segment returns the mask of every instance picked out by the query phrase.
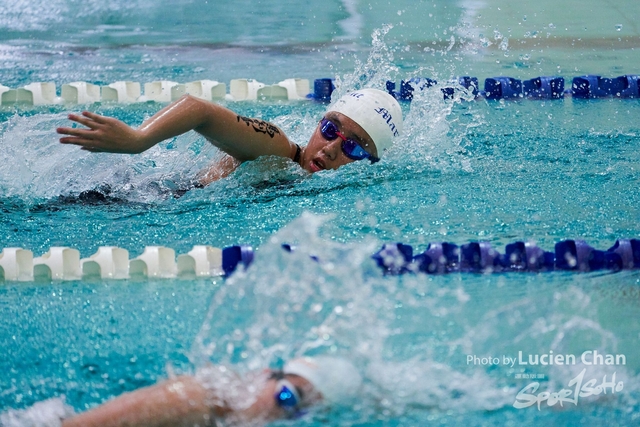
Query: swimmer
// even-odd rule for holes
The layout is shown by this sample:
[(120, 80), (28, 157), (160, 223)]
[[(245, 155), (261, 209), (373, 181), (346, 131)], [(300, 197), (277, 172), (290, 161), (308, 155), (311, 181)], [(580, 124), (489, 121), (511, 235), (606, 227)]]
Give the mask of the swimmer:
[(220, 105), (187, 95), (164, 108), (147, 120), (136, 130), (119, 120), (84, 111), (82, 115), (70, 114), (68, 118), (86, 128), (57, 128), (58, 133), (66, 136), (60, 138), (60, 143), (78, 145), (84, 150), (92, 152), (126, 153), (133, 154), (143, 152), (162, 141), (193, 130), (197, 132), (226, 154), (224, 158), (198, 178), (197, 186), (205, 186), (216, 180), (226, 177), (243, 162), (254, 160), (262, 156), (277, 156), (291, 159), (311, 174), (326, 169), (334, 169), (354, 161), (365, 160), (376, 162), (391, 145), (402, 129), (402, 113), (398, 102), (389, 94), (380, 90), (367, 88), (350, 92), (342, 97), (328, 108), (306, 146), (302, 147), (290, 141), (280, 128), (274, 125), (259, 119), (244, 117)]
[(77, 415), (60, 399), (52, 399), (38, 403), (28, 409), (19, 411), (12, 410), (0, 415), (0, 427), (170, 427), (215, 426), (219, 424), (227, 426), (259, 426), (278, 419), (295, 419), (303, 416), (314, 405), (325, 404), (345, 404), (356, 396), (362, 381), (354, 365), (345, 359), (328, 356), (296, 358), (285, 364), (282, 370), (266, 370), (250, 374), (243, 378), (219, 366), (210, 366), (200, 370), (193, 376), (180, 376), (155, 385), (124, 394), (93, 409)]

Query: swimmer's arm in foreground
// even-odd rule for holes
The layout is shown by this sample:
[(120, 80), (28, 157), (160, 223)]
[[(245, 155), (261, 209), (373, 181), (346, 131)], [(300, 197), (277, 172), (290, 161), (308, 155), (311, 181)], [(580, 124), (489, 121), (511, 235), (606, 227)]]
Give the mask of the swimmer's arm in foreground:
[(122, 395), (100, 406), (64, 421), (61, 427), (122, 427), (127, 426), (154, 427), (211, 426), (215, 425), (214, 418), (225, 416), (225, 408), (217, 406), (213, 408), (206, 406), (206, 391), (193, 377), (181, 377)]
[[(217, 426), (216, 421), (224, 420), (225, 425), (250, 425), (255, 426), (287, 417), (287, 412), (276, 404), (274, 398), (276, 380), (272, 379), (260, 383), (263, 387), (252, 404), (240, 410), (233, 410), (214, 396), (192, 376), (185, 375), (148, 387), (124, 394), (102, 405), (63, 421), (62, 427), (170, 427)], [(290, 379), (295, 385), (314, 397), (314, 390), (308, 382), (302, 378), (295, 376)], [(270, 371), (265, 370), (263, 375), (269, 375)]]
[(297, 146), (289, 141), (285, 134), (277, 127), (262, 120), (243, 117), (220, 105), (186, 95), (177, 101), (167, 106), (146, 121), (136, 130), (119, 120), (85, 111), (80, 115), (70, 114), (69, 119), (87, 128), (74, 128), (62, 127), (57, 129), (58, 134), (67, 135), (60, 138), (60, 143), (78, 145), (84, 150), (95, 152), (126, 153), (131, 154), (141, 153), (162, 141), (193, 130), (201, 134), (213, 144), (232, 158), (224, 160), (221, 165), (222, 169), (218, 176), (214, 173), (211, 180), (225, 176), (242, 162), (256, 159), (261, 156), (272, 155), (294, 159), (297, 151)]

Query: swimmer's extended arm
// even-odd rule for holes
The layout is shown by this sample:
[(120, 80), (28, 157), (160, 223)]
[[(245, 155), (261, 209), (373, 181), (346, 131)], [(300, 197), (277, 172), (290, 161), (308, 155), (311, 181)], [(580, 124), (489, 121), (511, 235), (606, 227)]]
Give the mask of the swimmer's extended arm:
[(215, 421), (224, 421), (224, 425), (250, 425), (256, 427), (285, 416), (283, 409), (275, 406), (273, 387), (266, 387), (256, 396), (252, 404), (236, 411), (222, 403), (222, 398), (216, 398), (192, 376), (181, 376), (155, 385), (124, 394), (97, 407), (63, 421), (62, 427), (188, 427), (196, 426), (205, 427), (218, 425)]
[(203, 135), (213, 144), (240, 162), (255, 159), (264, 155), (273, 155), (291, 158), (295, 156), (296, 148), (278, 127), (261, 120), (243, 117), (222, 106), (187, 95), (164, 108), (142, 124), (139, 129), (134, 129), (119, 120), (84, 111), (81, 115), (70, 114), (69, 119), (88, 128), (58, 128), (57, 132), (66, 136), (60, 139), (60, 143), (77, 145), (85, 150), (97, 152), (128, 153), (132, 154), (142, 152), (162, 141), (193, 130)]
[(207, 390), (192, 377), (184, 376), (159, 384), (124, 394), (102, 405), (64, 421), (61, 427), (169, 427), (216, 426), (215, 418), (225, 417), (227, 410), (217, 406), (212, 410), (207, 404)]

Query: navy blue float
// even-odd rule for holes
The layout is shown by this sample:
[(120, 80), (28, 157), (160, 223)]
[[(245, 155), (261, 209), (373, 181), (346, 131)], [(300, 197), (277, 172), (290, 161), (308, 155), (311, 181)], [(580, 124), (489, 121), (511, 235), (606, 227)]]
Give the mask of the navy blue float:
[(460, 260), (459, 258), (460, 250), (458, 246), (452, 243), (443, 242), (430, 243), (426, 251), (416, 256), (413, 261), (418, 271), (430, 274), (440, 274), (458, 271), (460, 266)]
[(618, 77), (618, 79), (620, 82), (620, 87), (621, 91), (619, 96), (623, 98), (640, 98), (640, 93), (639, 76), (635, 75), (626, 75)]
[(637, 75), (626, 75), (613, 78), (606, 78), (596, 75), (587, 75), (573, 78), (572, 89), (573, 96), (577, 98), (598, 98), (609, 97), (632, 98), (636, 98), (640, 97)]
[[(402, 80), (400, 84), (400, 91), (396, 91), (396, 83), (391, 81), (386, 81), (386, 91), (400, 101), (411, 101), (413, 98), (413, 94), (416, 90), (420, 91), (431, 87), (437, 84), (437, 81), (432, 79), (419, 77), (414, 77), (407, 81)], [(478, 81), (475, 77), (464, 76), (457, 79), (457, 84), (470, 91), (475, 98), (479, 96)], [(456, 88), (452, 87), (445, 87), (440, 89), (445, 99), (452, 99), (454, 96)]]
[[(554, 252), (545, 251), (532, 242), (517, 241), (506, 245), (504, 255), (493, 248), (489, 242), (471, 242), (460, 246), (449, 242), (431, 242), (425, 251), (416, 255), (412, 246), (401, 243), (387, 243), (371, 257), (385, 274), (398, 275), (409, 273), (443, 274), (456, 272), (467, 273), (522, 272), (570, 271), (585, 272), (604, 270), (616, 271), (634, 269), (640, 269), (640, 239), (618, 239), (613, 246), (605, 251), (593, 248), (583, 240), (564, 240), (555, 244)], [(230, 276), (241, 263), (246, 269), (254, 260), (254, 250), (248, 246), (233, 246), (222, 249), (222, 264), (225, 275)], [(288, 252), (294, 252), (295, 246), (283, 243), (282, 248)], [(310, 256), (315, 261), (320, 261), (316, 256)]]
[(565, 82), (563, 77), (557, 77), (542, 76), (523, 81), (523, 96), (528, 98), (537, 99), (559, 99), (564, 97), (564, 90)]
[(387, 92), (399, 100), (404, 101), (412, 101), (414, 91), (421, 91), (437, 84), (437, 81), (429, 78), (414, 77), (407, 81), (402, 80), (400, 84), (400, 92), (395, 91), (396, 86), (395, 82), (387, 81), (386, 86)]
[(490, 99), (513, 99), (522, 97), (522, 82), (521, 80), (509, 77), (497, 77), (493, 78), (489, 78), (485, 79), (485, 98)]
[(509, 244), (507, 244), (505, 248), (504, 263), (507, 269), (514, 271), (545, 271), (554, 270), (555, 254), (551, 252), (546, 252), (533, 243), (519, 241)]
[(314, 80), (314, 93), (309, 95), (309, 97), (320, 102), (330, 102), (332, 93), (335, 89), (334, 81), (330, 78), (323, 78)]
[(582, 240), (565, 240), (556, 244), (553, 252), (546, 252), (532, 243), (519, 241), (506, 245), (504, 254), (499, 253), (487, 242), (470, 242), (459, 247), (451, 243), (431, 243), (426, 251), (411, 258), (409, 254), (413, 253), (413, 248), (401, 243), (387, 244), (372, 257), (386, 274), (396, 275), (408, 272), (434, 274), (441, 274), (454, 272), (483, 273), (524, 271), (539, 272), (559, 270), (585, 272), (604, 270), (618, 271), (618, 270), (640, 268), (640, 240), (632, 239), (620, 239), (606, 251), (595, 249)]
[(223, 249), (222, 252), (222, 268), (226, 276), (231, 275), (237, 268), (240, 263), (246, 268), (251, 264), (254, 258), (254, 250), (249, 246), (231, 246)]
[(386, 244), (376, 253), (372, 257), (380, 268), (391, 274), (400, 274), (408, 272), (408, 268), (411, 264), (413, 260), (413, 247), (399, 243), (393, 244)]
[(609, 269), (618, 270), (622, 268), (622, 261), (620, 255), (594, 249), (582, 240), (566, 240), (556, 244), (555, 249), (556, 268), (563, 270), (574, 270), (584, 272), (605, 269)]
[[(618, 98), (640, 98), (640, 86), (638, 82), (639, 75), (625, 75), (612, 78), (608, 78), (596, 75), (586, 75), (573, 78), (570, 89), (565, 89), (565, 78), (558, 76), (540, 76), (524, 81), (510, 77), (493, 77), (485, 79), (484, 91), (480, 91), (477, 77), (464, 76), (456, 78), (457, 84), (472, 92), (474, 98), (481, 97), (492, 100), (525, 98), (532, 99), (562, 99), (567, 94), (575, 98), (589, 99), (613, 97)], [(425, 90), (437, 84), (436, 80), (423, 77), (414, 77), (408, 80), (402, 80), (400, 84), (400, 90), (396, 91), (396, 82), (386, 81), (386, 91), (400, 101), (411, 101), (416, 90)], [(329, 102), (333, 91), (335, 87), (332, 79), (325, 78), (314, 80), (314, 93), (309, 95), (310, 98), (323, 102)], [(445, 99), (453, 99), (457, 88), (448, 86), (440, 88)]]

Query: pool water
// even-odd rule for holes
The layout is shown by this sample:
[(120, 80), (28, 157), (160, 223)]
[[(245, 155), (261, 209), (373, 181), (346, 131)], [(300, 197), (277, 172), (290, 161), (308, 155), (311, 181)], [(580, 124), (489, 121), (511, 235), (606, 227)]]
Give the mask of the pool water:
[[(563, 239), (583, 239), (598, 249), (607, 249), (619, 238), (640, 237), (638, 184), (640, 105), (636, 99), (489, 102), (461, 93), (446, 102), (436, 86), (404, 104), (405, 130), (398, 144), (375, 166), (363, 162), (309, 176), (290, 163), (268, 157), (244, 165), (227, 179), (182, 194), (191, 179), (221, 154), (193, 132), (167, 141), (138, 156), (91, 154), (58, 143), (54, 128), (67, 124), (66, 115), (80, 106), (0, 107), (0, 247), (25, 247), (38, 256), (53, 246), (72, 246), (88, 257), (104, 244), (126, 248), (134, 258), (148, 245), (165, 245), (185, 254), (195, 243), (223, 247), (240, 243), (256, 248), (255, 264), (227, 279), (0, 283), (0, 370), (0, 410), (23, 407), (61, 394), (79, 412), (107, 399), (208, 362), (227, 363), (241, 372), (277, 364), (301, 354), (336, 352), (355, 360), (365, 380), (359, 404), (310, 414), (304, 421), (312, 425), (563, 425), (638, 424), (639, 402), (640, 276), (637, 271), (577, 273), (569, 272), (384, 276), (370, 257), (384, 243), (403, 242), (422, 252), (430, 242), (488, 241), (501, 252), (507, 243), (531, 239), (547, 251)], [(238, 2), (223, 8), (216, 2), (81, 2), (13, 2), (0, 13), (0, 83), (14, 88), (36, 81), (109, 83), (120, 79), (137, 81), (254, 78), (269, 84), (291, 77), (336, 77), (340, 93), (361, 86), (384, 87), (384, 83), (421, 75), (443, 81), (458, 75), (532, 77), (547, 75), (577, 76), (588, 73), (609, 76), (639, 73), (638, 28), (629, 17), (638, 15), (638, 4), (628, 1), (614, 6), (586, 1), (580, 10), (556, 7), (557, 1), (515, 6), (507, 2), (385, 2), (329, 1), (321, 10), (299, 1)], [(275, 122), (297, 143), (306, 143), (326, 106), (311, 102), (224, 102), (234, 112)], [(567, 389), (584, 368), (584, 380), (623, 382), (622, 390), (607, 389), (606, 395), (580, 397), (578, 403), (515, 409), (516, 396), (528, 383), (540, 382), (540, 391)], [(137, 125), (163, 106), (156, 103), (121, 105), (102, 103), (87, 108)], [(521, 354), (526, 363), (529, 355), (576, 355), (577, 364), (536, 365), (504, 362)], [(594, 352), (624, 356), (624, 365), (587, 364)], [(297, 246), (293, 254), (281, 250), (283, 242)]]

